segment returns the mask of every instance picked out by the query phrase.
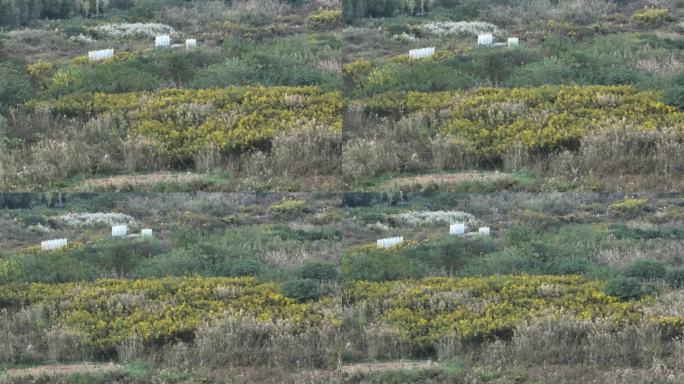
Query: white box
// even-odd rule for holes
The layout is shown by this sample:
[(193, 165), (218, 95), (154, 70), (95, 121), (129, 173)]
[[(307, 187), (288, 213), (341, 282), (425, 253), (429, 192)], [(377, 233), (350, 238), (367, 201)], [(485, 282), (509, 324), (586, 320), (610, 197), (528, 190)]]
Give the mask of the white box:
[(391, 238), (378, 239), (377, 242), (377, 247), (380, 248), (389, 248), (400, 244), (404, 241), (403, 237), (393, 237)]
[(141, 232), (141, 236), (144, 237), (152, 237), (153, 235), (153, 230), (151, 229), (142, 229)]
[(512, 48), (520, 46), (519, 45), (519, 39), (516, 37), (509, 37), (507, 41), (508, 45), (508, 48)]
[(41, 250), (45, 250), (49, 251), (61, 248), (67, 246), (67, 239), (53, 239), (55, 240), (50, 240), (42, 241), (41, 244)]
[(119, 225), (117, 226), (113, 226), (112, 229), (112, 236), (117, 237), (125, 237), (127, 234), (127, 226), (125, 225)]
[(450, 225), (449, 232), (452, 235), (463, 235), (465, 232), (465, 224), (463, 223), (455, 223)]
[(171, 42), (170, 36), (168, 35), (162, 35), (160, 36), (156, 36), (155, 41), (155, 47), (166, 47), (170, 46)]
[(89, 60), (93, 61), (97, 61), (104, 60), (112, 58), (114, 54), (114, 50), (112, 49), (104, 49), (106, 50), (90, 51), (88, 52), (88, 56)]
[(478, 45), (488, 46), (492, 45), (493, 41), (493, 35), (491, 34), (481, 34), (483, 35), (478, 35)]
[(185, 48), (188, 50), (193, 49), (197, 47), (197, 43), (196, 39), (187, 39), (185, 42)]
[(490, 234), (490, 228), (488, 227), (480, 227), (478, 231), (479, 234), (485, 236), (489, 236)]
[(410, 50), (409, 53), (409, 57), (412, 59), (419, 59), (429, 57), (434, 55), (435, 53), (435, 47), (427, 47), (429, 48), (425, 48)]

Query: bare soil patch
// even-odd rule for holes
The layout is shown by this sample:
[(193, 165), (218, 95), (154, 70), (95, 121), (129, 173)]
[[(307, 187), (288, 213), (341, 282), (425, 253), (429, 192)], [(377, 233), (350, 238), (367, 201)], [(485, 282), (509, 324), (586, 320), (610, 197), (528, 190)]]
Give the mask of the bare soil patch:
[(430, 174), (415, 176), (394, 178), (387, 181), (382, 184), (381, 187), (386, 188), (421, 185), (422, 186), (426, 186), (432, 184), (442, 185), (453, 184), (457, 184), (462, 182), (483, 181), (492, 181), (510, 177), (511, 175), (507, 173), (497, 172), (458, 172), (456, 173)]
[(121, 368), (119, 365), (112, 363), (101, 364), (91, 363), (81, 363), (77, 364), (53, 365), (43, 365), (26, 368), (12, 368), (7, 370), (7, 375), (11, 378), (49, 376), (65, 376), (78, 373), (98, 373), (115, 371)]
[(186, 173), (159, 172), (161, 173), (155, 173), (135, 175), (120, 175), (102, 178), (86, 179), (74, 187), (78, 190), (117, 190), (123, 187), (132, 187), (136, 189), (150, 187), (158, 183), (165, 182), (190, 182), (198, 180), (202, 177), (198, 174)]
[(359, 373), (369, 373), (387, 371), (396, 370), (419, 369), (435, 368), (439, 366), (438, 362), (430, 361), (419, 361), (399, 360), (397, 361), (375, 362), (361, 363), (344, 366), (340, 369), (342, 373), (352, 374)]

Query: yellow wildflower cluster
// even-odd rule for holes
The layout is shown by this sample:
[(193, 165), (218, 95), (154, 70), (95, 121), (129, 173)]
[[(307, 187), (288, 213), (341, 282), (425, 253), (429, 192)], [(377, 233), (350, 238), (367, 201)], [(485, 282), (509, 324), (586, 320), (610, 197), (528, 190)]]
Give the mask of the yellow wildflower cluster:
[(304, 212), (307, 208), (306, 201), (297, 199), (287, 199), (285, 198), (279, 202), (274, 203), (269, 206), (269, 212), (272, 216), (282, 218), (293, 218), (298, 216)]
[(447, 278), (431, 278), (419, 281), (410, 280), (379, 283), (357, 282), (350, 284), (344, 291), (343, 303), (348, 306), (353, 305), (360, 306), (377, 319), (393, 327), (401, 339), (417, 348), (428, 346), (448, 335), (455, 335), (471, 342), (512, 336), (515, 329), (524, 319), (536, 316), (571, 316), (581, 319), (609, 319), (617, 326), (642, 320), (643, 316), (639, 302), (621, 302), (603, 292), (601, 282), (586, 280), (580, 277), (556, 276), (494, 276), (490, 277), (472, 277), (459, 279)]
[(29, 102), (28, 106), (34, 108), (49, 108), (53, 113), (70, 116), (94, 116), (102, 114), (114, 115), (123, 127), (127, 127), (132, 134), (139, 135), (152, 142), (161, 154), (174, 158), (181, 158), (193, 155), (206, 148), (218, 148), (223, 151), (240, 150), (268, 142), (280, 133), (316, 129), (342, 132), (341, 109), (342, 102), (340, 93), (324, 93), (317, 87), (229, 87), (218, 89), (167, 89), (154, 92), (141, 92), (118, 94), (95, 93), (64, 96), (55, 100)]
[(634, 215), (639, 213), (644, 210), (648, 207), (648, 199), (644, 198), (639, 198), (625, 197), (624, 199), (614, 202), (610, 204), (610, 210), (615, 213), (619, 215)]
[(629, 86), (544, 86), (535, 88), (515, 88), (509, 89), (489, 88), (467, 91), (387, 93), (352, 102), (364, 107), (370, 113), (399, 115), (406, 114), (423, 114), (443, 135), (471, 143), (481, 155), (498, 155), (515, 146), (540, 151), (552, 150), (562, 147), (570, 148), (577, 147), (581, 139), (589, 132), (603, 130), (618, 126), (630, 126), (647, 131), (655, 130), (676, 129), (682, 133), (684, 126), (684, 114), (658, 101), (657, 93), (638, 91)]
[(327, 10), (323, 9), (309, 16), (308, 19), (310, 21), (321, 26), (335, 26), (340, 24), (342, 19), (342, 10)]
[(559, 318), (573, 318), (592, 321), (609, 321), (617, 328), (628, 324), (651, 323), (664, 331), (664, 335), (675, 337), (684, 334), (684, 319), (673, 315), (647, 314), (645, 307), (649, 300), (623, 302), (603, 292), (603, 282), (588, 280), (578, 276), (492, 276), (488, 277), (449, 278), (443, 277), (375, 283), (360, 281), (351, 282), (343, 287), (338, 298), (326, 297), (314, 302), (301, 303), (283, 296), (277, 283), (259, 283), (253, 278), (209, 278), (195, 277), (140, 280), (103, 280), (87, 283), (43, 284), (17, 284), (0, 286), (0, 307), (11, 311), (30, 306), (45, 309), (45, 324), (65, 327), (79, 333), (90, 346), (99, 350), (111, 350), (130, 337), (139, 336), (147, 343), (159, 345), (177, 339), (190, 339), (199, 327), (229, 318), (242, 318), (271, 323), (282, 322), (292, 324), (297, 332), (313, 327), (342, 325), (341, 312), (363, 313), (369, 323), (387, 325), (406, 343), (417, 349), (432, 346), (445, 336), (455, 336), (467, 341), (481, 341), (510, 338), (521, 323), (534, 317)]
[[(46, 308), (59, 308), (59, 311), (45, 315), (58, 317), (49, 319), (57, 324), (77, 330), (92, 347), (104, 350), (112, 348), (132, 336), (139, 335), (147, 343), (159, 343), (193, 334), (198, 327), (227, 317), (240, 317), (269, 322), (288, 321), (300, 330), (323, 322), (327, 312), (322, 309), (331, 305), (331, 300), (327, 298), (315, 303), (299, 303), (280, 294), (276, 283), (258, 283), (252, 278), (167, 278), (151, 280), (102, 280), (90, 283), (44, 284), (20, 284), (0, 287), (0, 307), (18, 308), (27, 305), (38, 304)], [(334, 319), (325, 319), (329, 323), (336, 323)]]
[(669, 9), (665, 8), (649, 8), (636, 13), (632, 16), (632, 20), (639, 26), (656, 26), (666, 21), (671, 17)]

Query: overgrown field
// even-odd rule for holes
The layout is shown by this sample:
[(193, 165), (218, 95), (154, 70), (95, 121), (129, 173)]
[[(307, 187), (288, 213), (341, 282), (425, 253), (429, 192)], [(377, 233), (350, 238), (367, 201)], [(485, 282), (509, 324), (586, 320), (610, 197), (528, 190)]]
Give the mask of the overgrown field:
[[(485, 192), (495, 190), (675, 191), (681, 189), (681, 121), (684, 59), (681, 31), (682, 1), (665, 1), (654, 4), (642, 1), (480, 1), (368, 2), (350, 0), (343, 11), (345, 101), (343, 159), (343, 176), (350, 190), (428, 190)], [(484, 172), (484, 185), (459, 182), (464, 172)], [(409, 58), (409, 50), (434, 46), (435, 55), (420, 59)], [(479, 46), (477, 36), (491, 32), (494, 45)], [(454, 180), (428, 184), (422, 179), (439, 179), (441, 173)], [(507, 47), (508, 37), (518, 38), (518, 45)], [(504, 178), (489, 173), (506, 172)]]
[[(152, 179), (162, 172), (197, 172), (199, 181), (165, 186), (163, 190), (339, 190), (341, 142), (341, 44), (339, 30), (341, 13), (339, 1), (205, 1), (145, 0), (105, 2), (101, 1), (24, 2), (1, 2), (0, 31), (0, 189), (5, 190), (133, 190), (161, 188), (114, 181), (107, 187), (93, 188), (83, 184), (83, 180), (150, 173)], [(89, 61), (86, 52), (113, 47), (114, 57), (100, 61)], [(169, 35), (173, 46), (153, 49), (156, 35)], [(196, 39), (198, 47), (186, 49), (185, 39)]]
[[(549, 373), (535, 369), (553, 363), (559, 383), (593, 379), (603, 383), (628, 368), (635, 373), (623, 381), (637, 383), (650, 378), (674, 383), (682, 377), (680, 337), (684, 331), (683, 303), (684, 200), (681, 195), (625, 195), (564, 193), (428, 194), (351, 193), (342, 195), (304, 194), (146, 194), (2, 194), (0, 273), (0, 306), (4, 317), (0, 357), (7, 368), (44, 364), (48, 362), (111, 361), (124, 365), (118, 379), (104, 372), (101, 380), (147, 382), (156, 375), (171, 374), (178, 383), (199, 379), (220, 383), (222, 374), (245, 374), (245, 381), (286, 382), (407, 382), (451, 382), (472, 377), (478, 382), (506, 382), (517, 376), (529, 381), (550, 379)], [(437, 361), (435, 367), (374, 373), (366, 364), (399, 364), (406, 359), (427, 360)], [(42, 252), (36, 244), (51, 238), (69, 238), (67, 248)], [(405, 241), (394, 248), (377, 248), (375, 239), (402, 235)], [(129, 237), (111, 238), (110, 225), (127, 224)], [(467, 235), (448, 235), (449, 223), (464, 222)], [(153, 238), (137, 236), (140, 228), (153, 228)], [(490, 236), (475, 234), (482, 225), (491, 228)], [(652, 372), (653, 358), (668, 369)], [(270, 377), (244, 371), (263, 370)]]

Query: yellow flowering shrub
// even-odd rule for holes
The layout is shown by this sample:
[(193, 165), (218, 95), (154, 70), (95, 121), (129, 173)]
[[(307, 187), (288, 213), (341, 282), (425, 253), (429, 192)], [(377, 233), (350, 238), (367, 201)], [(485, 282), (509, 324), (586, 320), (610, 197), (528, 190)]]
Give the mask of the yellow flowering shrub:
[(361, 82), (363, 78), (367, 75), (374, 65), (371, 61), (362, 59), (348, 63), (342, 65), (342, 72), (346, 80), (347, 81), (353, 84), (357, 84)]
[(574, 149), (588, 132), (604, 130), (616, 126), (633, 126), (647, 131), (671, 128), (684, 131), (684, 113), (660, 102), (656, 93), (638, 91), (629, 86), (544, 86), (535, 88), (487, 88), (467, 91), (425, 92), (391, 92), (352, 102), (365, 108), (367, 112), (389, 115), (423, 114), (442, 135), (473, 144), (478, 154), (499, 156), (514, 146), (537, 151), (551, 151), (562, 147)]
[(354, 282), (344, 288), (342, 301), (345, 306), (357, 306), (374, 318), (392, 327), (403, 340), (417, 348), (429, 346), (447, 335), (456, 335), (467, 340), (478, 341), (499, 338), (509, 338), (524, 319), (535, 316), (573, 316), (579, 319), (609, 319), (617, 326), (642, 320), (643, 316), (640, 302), (623, 302), (602, 292), (603, 282), (585, 280), (577, 276), (493, 276), (489, 277), (470, 277), (458, 279), (438, 277), (421, 280), (409, 280), (378, 283), (368, 282)]
[(285, 198), (279, 202), (271, 204), (268, 209), (270, 214), (275, 217), (286, 218), (290, 219), (298, 216), (304, 212), (307, 208), (306, 201), (297, 199), (287, 199)]
[(319, 129), (342, 132), (341, 109), (342, 102), (340, 93), (324, 93), (317, 87), (230, 87), (220, 89), (167, 89), (154, 92), (139, 92), (119, 94), (94, 93), (64, 96), (55, 100), (29, 102), (26, 106), (34, 108), (50, 108), (53, 113), (75, 117), (108, 114), (118, 116), (122, 125), (128, 127), (131, 134), (141, 136), (150, 141), (160, 154), (173, 158), (183, 159), (209, 147), (215, 147), (225, 151), (242, 150), (268, 142), (279, 133)]
[(308, 17), (308, 20), (320, 26), (324, 26), (328, 27), (340, 25), (342, 18), (342, 10), (327, 10), (323, 9), (316, 12)]
[(655, 26), (661, 24), (666, 21), (670, 18), (670, 13), (669, 9), (665, 8), (649, 8), (636, 13), (632, 16), (632, 20), (639, 26)]
[(45, 284), (20, 284), (0, 287), (0, 308), (18, 308), (27, 304), (60, 309), (45, 316), (57, 316), (48, 320), (78, 332), (90, 346), (102, 350), (108, 350), (137, 333), (147, 343), (163, 343), (169, 340), (191, 336), (198, 327), (222, 319), (232, 317), (244, 317), (266, 322), (289, 321), (299, 330), (324, 322), (331, 323), (335, 321), (326, 317), (333, 312), (323, 310), (331, 305), (331, 299), (326, 298), (314, 303), (299, 303), (280, 294), (278, 285), (271, 283), (259, 283), (253, 278), (209, 278), (190, 277), (132, 281), (110, 279), (87, 283)]
[(648, 199), (644, 198), (637, 198), (625, 197), (624, 199), (611, 203), (609, 208), (613, 212), (619, 215), (623, 216), (627, 216), (634, 215), (639, 213), (643, 210), (648, 207)]

